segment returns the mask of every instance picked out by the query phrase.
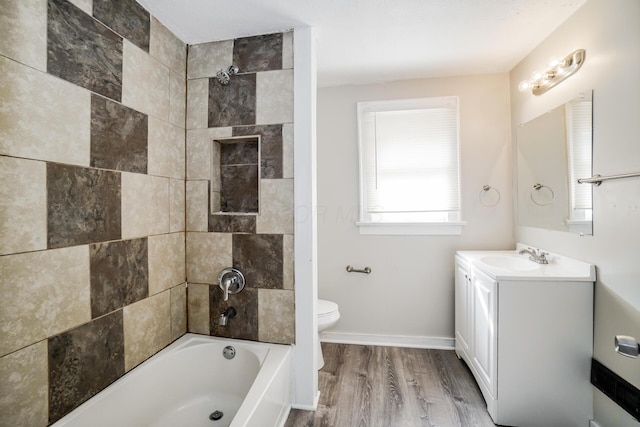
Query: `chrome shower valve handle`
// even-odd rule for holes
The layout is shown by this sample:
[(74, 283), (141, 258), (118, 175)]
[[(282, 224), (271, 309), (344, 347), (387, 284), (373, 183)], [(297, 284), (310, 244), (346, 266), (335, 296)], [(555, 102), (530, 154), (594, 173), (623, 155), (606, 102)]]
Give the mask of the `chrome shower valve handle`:
[(239, 270), (232, 267), (222, 269), (218, 277), (218, 283), (220, 288), (224, 294), (224, 301), (228, 301), (229, 295), (233, 295), (239, 293), (244, 289), (246, 281), (244, 276)]

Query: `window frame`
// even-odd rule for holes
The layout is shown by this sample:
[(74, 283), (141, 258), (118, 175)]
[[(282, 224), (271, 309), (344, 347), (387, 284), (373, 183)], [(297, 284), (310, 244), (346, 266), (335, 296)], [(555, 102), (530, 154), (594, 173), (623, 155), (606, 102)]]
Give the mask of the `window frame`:
[[(416, 98), (392, 100), (357, 102), (357, 111), (358, 152), (359, 170), (359, 219), (356, 223), (359, 229), (360, 234), (375, 235), (461, 235), (466, 222), (462, 220), (462, 195), (460, 173), (460, 118), (459, 97), (455, 96)], [(418, 221), (392, 221), (376, 220), (368, 210), (367, 178), (371, 173), (367, 167), (367, 149), (371, 149), (375, 141), (367, 140), (363, 126), (363, 116), (368, 113), (390, 111), (416, 110), (440, 107), (455, 102), (456, 116), (456, 144), (458, 192), (458, 210), (450, 213), (442, 213), (439, 218), (433, 212), (425, 213), (425, 217), (431, 215), (434, 219), (422, 219)]]

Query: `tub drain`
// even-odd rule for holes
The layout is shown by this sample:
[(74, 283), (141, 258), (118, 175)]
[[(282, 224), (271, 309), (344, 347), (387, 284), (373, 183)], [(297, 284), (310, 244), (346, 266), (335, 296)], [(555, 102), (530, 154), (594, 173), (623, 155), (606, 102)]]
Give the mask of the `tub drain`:
[(223, 412), (217, 410), (210, 414), (209, 418), (211, 421), (215, 421), (220, 420), (223, 416)]

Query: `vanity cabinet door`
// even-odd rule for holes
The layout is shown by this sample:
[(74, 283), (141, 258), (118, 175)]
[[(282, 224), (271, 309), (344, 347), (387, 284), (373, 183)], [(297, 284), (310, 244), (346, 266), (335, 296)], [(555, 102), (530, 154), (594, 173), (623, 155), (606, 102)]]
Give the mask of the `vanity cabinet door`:
[(471, 287), (471, 277), (469, 264), (456, 256), (455, 269), (455, 347), (460, 357), (460, 351), (464, 352), (467, 357), (472, 354), (471, 331), (472, 298), (473, 294)]
[(472, 278), (473, 300), (472, 322), (473, 332), (473, 364), (477, 371), (479, 378), (489, 390), (493, 397), (497, 398), (496, 388), (497, 372), (497, 342), (496, 338), (497, 320), (497, 282), (479, 271), (474, 270)]

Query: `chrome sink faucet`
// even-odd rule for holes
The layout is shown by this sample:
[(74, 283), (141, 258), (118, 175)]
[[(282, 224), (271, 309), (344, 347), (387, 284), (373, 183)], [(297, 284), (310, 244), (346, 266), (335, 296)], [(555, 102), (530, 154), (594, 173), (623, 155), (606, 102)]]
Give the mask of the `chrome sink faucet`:
[(539, 264), (548, 264), (548, 259), (547, 261), (546, 255), (548, 255), (548, 253), (530, 247), (527, 249), (523, 249), (519, 251), (519, 254), (523, 254), (526, 253), (530, 255), (529, 259)]

